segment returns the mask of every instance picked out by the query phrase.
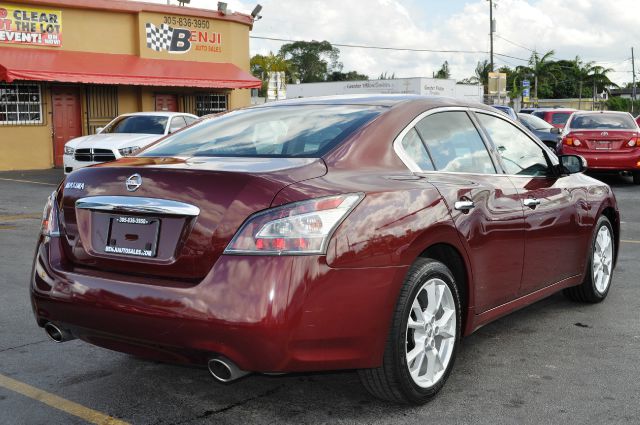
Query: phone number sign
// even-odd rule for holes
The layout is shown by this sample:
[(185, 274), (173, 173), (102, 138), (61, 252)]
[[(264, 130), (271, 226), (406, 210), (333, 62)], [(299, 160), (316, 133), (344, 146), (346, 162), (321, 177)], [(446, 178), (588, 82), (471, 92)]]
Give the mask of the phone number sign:
[(38, 45), (52, 47), (60, 47), (62, 44), (62, 12), (59, 10), (53, 10), (0, 4), (0, 43), (15, 44), (23, 44)]

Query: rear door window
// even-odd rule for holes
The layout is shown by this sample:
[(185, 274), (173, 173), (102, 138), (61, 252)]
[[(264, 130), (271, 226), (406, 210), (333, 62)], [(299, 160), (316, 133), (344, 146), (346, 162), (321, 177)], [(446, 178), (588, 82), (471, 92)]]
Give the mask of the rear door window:
[(539, 146), (518, 128), (505, 120), (487, 114), (477, 113), (478, 120), (487, 132), (494, 144), (501, 158), (507, 174), (519, 175), (542, 176), (547, 174), (548, 170), (548, 164), (542, 148)]
[(441, 171), (486, 174), (496, 173), (495, 168), (488, 151), (476, 128), (466, 112), (461, 111), (435, 113), (426, 117), (419, 122), (416, 127), (429, 152), (437, 170)]

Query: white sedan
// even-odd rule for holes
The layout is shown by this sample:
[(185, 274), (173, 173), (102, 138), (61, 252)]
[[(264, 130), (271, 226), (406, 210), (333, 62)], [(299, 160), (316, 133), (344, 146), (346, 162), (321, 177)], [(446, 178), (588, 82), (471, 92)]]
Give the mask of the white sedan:
[(68, 141), (65, 145), (63, 160), (65, 175), (76, 169), (103, 162), (111, 161), (122, 157), (131, 155), (155, 141), (196, 121), (199, 117), (190, 114), (171, 112), (141, 112), (122, 115), (116, 118), (103, 128), (99, 128), (97, 134), (80, 137)]

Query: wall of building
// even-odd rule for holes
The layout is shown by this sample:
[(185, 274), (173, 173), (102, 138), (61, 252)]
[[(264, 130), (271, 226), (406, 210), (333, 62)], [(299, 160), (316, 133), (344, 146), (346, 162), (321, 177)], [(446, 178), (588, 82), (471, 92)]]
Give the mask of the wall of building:
[[(36, 45), (2, 43), (0, 47), (95, 52), (99, 53), (135, 55), (145, 58), (182, 61), (221, 62), (232, 63), (245, 71), (249, 70), (249, 47), (250, 17), (221, 17), (217, 12), (120, 1), (95, 2), (101, 10), (93, 10), (91, 2), (69, 0), (51, 1), (43, 0), (21, 1), (0, 1), (0, 6), (12, 6), (17, 8), (61, 12), (62, 26), (61, 37), (62, 43), (59, 47)], [(50, 86), (56, 83), (43, 83), (42, 97), (44, 125), (0, 125), (0, 170), (49, 168), (53, 165), (53, 148)], [(178, 108), (183, 109), (182, 98), (201, 92), (225, 93), (228, 97), (228, 109), (234, 109), (250, 105), (250, 90), (201, 89), (185, 88), (117, 86), (117, 114), (155, 110), (155, 93), (174, 93), (178, 95)], [(146, 46), (146, 27), (148, 23), (160, 28), (163, 23), (194, 32), (191, 42), (191, 50), (182, 54), (173, 52), (152, 50)], [(89, 86), (81, 86), (81, 121), (84, 135), (92, 133), (106, 118), (89, 120), (91, 114), (87, 109), (87, 90)]]
[[(50, 103), (47, 102), (42, 105), (43, 124), (18, 126), (10, 125), (0, 125), (0, 170), (16, 170), (21, 169), (25, 170), (50, 168), (53, 163), (52, 126), (52, 121)], [(50, 92), (47, 88), (43, 88), (42, 94), (46, 99), (50, 99)]]

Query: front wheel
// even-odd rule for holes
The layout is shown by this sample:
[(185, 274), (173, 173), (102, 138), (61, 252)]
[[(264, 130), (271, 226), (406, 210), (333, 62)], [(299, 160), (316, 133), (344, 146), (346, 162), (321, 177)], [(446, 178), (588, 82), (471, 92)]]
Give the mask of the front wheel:
[(461, 335), (461, 313), (459, 293), (453, 275), (444, 264), (436, 260), (420, 258), (414, 263), (405, 279), (397, 304), (381, 367), (372, 369), (360, 370), (359, 375), (364, 386), (374, 396), (391, 401), (415, 404), (425, 403), (441, 389), (452, 370)]
[(569, 298), (575, 301), (591, 303), (597, 303), (603, 301), (608, 294), (612, 278), (614, 259), (614, 243), (613, 230), (610, 222), (606, 216), (601, 216), (597, 221), (594, 234), (592, 240), (590, 257), (587, 271), (583, 282), (581, 285), (565, 289), (564, 294)]

